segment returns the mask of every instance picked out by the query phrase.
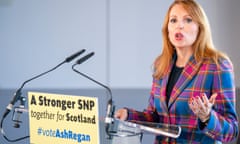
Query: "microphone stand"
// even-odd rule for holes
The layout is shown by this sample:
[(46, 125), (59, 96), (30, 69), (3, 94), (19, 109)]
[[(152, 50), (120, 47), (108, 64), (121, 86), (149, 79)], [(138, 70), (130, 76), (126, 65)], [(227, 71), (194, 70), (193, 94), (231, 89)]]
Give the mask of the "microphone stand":
[[(114, 115), (115, 107), (113, 104), (112, 95), (111, 89), (105, 85), (99, 82), (87, 75), (75, 69), (75, 66), (80, 64), (88, 59), (92, 56), (94, 55), (93, 51), (92, 53), (90, 53), (76, 61), (76, 63), (72, 65), (72, 70), (77, 73), (86, 78), (103, 87), (107, 90), (109, 97), (110, 97), (107, 103), (107, 113), (105, 119), (105, 124), (106, 124), (105, 128), (106, 134), (107, 134), (109, 139), (112, 139), (114, 135), (115, 136), (122, 136), (117, 134), (116, 126), (113, 125), (116, 124), (123, 123), (123, 125), (128, 127), (137, 128), (140, 130), (139, 134), (145, 132), (149, 132), (154, 134), (158, 134), (166, 136), (175, 138), (179, 137), (179, 136), (181, 132), (181, 127), (179, 126), (171, 125), (167, 127), (160, 128), (160, 125), (157, 125), (153, 127), (151, 126), (156, 124), (152, 123), (143, 122), (133, 121), (128, 121), (130, 122), (124, 121), (124, 122), (118, 119), (114, 119)], [(126, 136), (134, 136), (131, 134), (126, 134), (128, 135), (123, 135)]]
[[(30, 137), (29, 135), (15, 139), (9, 139), (6, 135), (3, 128), (3, 122), (6, 117), (10, 111), (10, 110), (7, 112), (5, 112), (1, 120), (0, 129), (1, 127), (1, 132), (4, 138), (9, 142), (16, 142)], [(18, 94), (19, 96), (20, 104), (19, 108), (22, 109), (24, 109), (26, 100), (26, 98), (21, 96), (21, 92), (18, 90), (15, 95)], [(18, 124), (22, 121), (16, 120), (14, 126), (15, 128), (19, 128), (20, 126), (20, 124)], [(20, 110), (18, 113), (17, 111), (18, 117), (17, 119), (19, 119), (21, 113), (22, 113)]]
[[(79, 51), (68, 57), (63, 61), (59, 64), (51, 69), (36, 76), (30, 79), (29, 79), (22, 83), (21, 87), (16, 91), (12, 100), (8, 105), (6, 108), (6, 110), (3, 115), (1, 120), (0, 127), (1, 132), (6, 140), (10, 142), (14, 142), (22, 140), (26, 138), (28, 138), (31, 136), (27, 136), (12, 140), (7, 137), (4, 131), (3, 126), (3, 122), (6, 117), (12, 109), (15, 103), (19, 100), (20, 100), (20, 109), (24, 109), (25, 105), (26, 98), (22, 96), (22, 90), (26, 83), (27, 83), (44, 75), (56, 69), (62, 65), (70, 62), (74, 59), (80, 55), (85, 52), (85, 49), (83, 49)], [(15, 128), (19, 128), (20, 126), (20, 124), (18, 124), (22, 121), (17, 120), (20, 118), (17, 118), (16, 123), (14, 125)], [(19, 115), (23, 112), (19, 111), (21, 112), (17, 112), (18, 115), (21, 116)]]
[(109, 139), (113, 138), (112, 137), (111, 132), (113, 132), (109, 129), (111, 128), (110, 125), (113, 124), (114, 119), (113, 118), (114, 113), (115, 109), (115, 106), (113, 105), (112, 94), (111, 89), (105, 85), (99, 82), (85, 74), (81, 72), (76, 69), (75, 68), (76, 64), (77, 66), (78, 64), (83, 62), (80, 58), (76, 63), (72, 65), (72, 70), (77, 73), (90, 80), (99, 85), (103, 87), (107, 90), (109, 97), (110, 97), (107, 103), (107, 112), (105, 120), (105, 124), (106, 124), (105, 128), (106, 134), (107, 134)]

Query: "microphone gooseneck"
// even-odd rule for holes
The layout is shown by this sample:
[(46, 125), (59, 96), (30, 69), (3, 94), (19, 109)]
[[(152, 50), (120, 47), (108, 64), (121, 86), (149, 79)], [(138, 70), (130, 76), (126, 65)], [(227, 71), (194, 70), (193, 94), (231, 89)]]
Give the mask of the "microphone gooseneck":
[[(9, 113), (12, 109), (15, 103), (19, 100), (21, 101), (20, 108), (24, 109), (25, 105), (25, 97), (22, 97), (22, 90), (25, 85), (26, 84), (31, 81), (40, 77), (56, 69), (65, 63), (69, 63), (70, 62), (74, 59), (80, 55), (85, 52), (85, 49), (83, 49), (79, 51), (66, 58), (66, 59), (54, 67), (49, 70), (38, 75), (27, 80), (23, 82), (21, 86), (15, 93), (13, 98), (7, 106), (5, 112), (3, 114), (0, 125), (1, 132), (6, 140), (10, 142), (14, 142), (30, 137), (28, 136), (24, 137), (13, 140), (10, 140), (5, 134), (3, 128), (3, 122), (5, 118)], [(20, 127), (18, 119), (15, 124), (16, 129), (17, 128)], [(21, 113), (21, 112), (17, 114), (20, 115)]]
[(109, 99), (107, 103), (107, 113), (105, 119), (106, 127), (106, 131), (107, 135), (111, 137), (111, 135), (109, 133), (110, 124), (114, 123), (113, 122), (113, 117), (115, 109), (115, 107), (113, 103), (112, 97), (112, 93), (110, 88), (107, 86), (94, 79), (87, 75), (77, 70), (75, 67), (76, 66), (82, 63), (87, 60), (94, 55), (94, 52), (92, 52), (90, 53), (76, 61), (76, 63), (72, 65), (72, 70), (77, 73), (86, 78), (89, 80), (90, 80), (106, 89), (108, 93), (109, 97)]
[(62, 62), (60, 63), (56, 66), (51, 69), (36, 76), (30, 79), (29, 79), (22, 83), (21, 87), (16, 91), (15, 95), (10, 103), (10, 105), (6, 108), (10, 110), (11, 110), (13, 105), (14, 105), (16, 101), (18, 101), (21, 95), (21, 91), (22, 89), (25, 85), (25, 84), (46, 74), (56, 69), (65, 63), (69, 63), (70, 62), (74, 59), (80, 55), (85, 52), (85, 49), (83, 49), (79, 51), (68, 57)]

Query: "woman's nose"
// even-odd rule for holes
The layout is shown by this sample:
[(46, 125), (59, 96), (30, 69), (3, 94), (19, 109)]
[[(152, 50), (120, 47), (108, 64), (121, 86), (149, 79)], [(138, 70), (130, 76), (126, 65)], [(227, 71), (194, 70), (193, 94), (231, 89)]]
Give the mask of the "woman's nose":
[(178, 30), (179, 29), (183, 29), (184, 27), (184, 23), (182, 22), (178, 22), (177, 25)]

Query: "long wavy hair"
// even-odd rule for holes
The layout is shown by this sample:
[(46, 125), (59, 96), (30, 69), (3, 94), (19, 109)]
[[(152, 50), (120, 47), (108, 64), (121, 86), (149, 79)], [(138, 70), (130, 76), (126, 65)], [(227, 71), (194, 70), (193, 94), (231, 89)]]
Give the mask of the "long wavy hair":
[(170, 64), (173, 57), (174, 51), (175, 53), (174, 47), (171, 43), (168, 37), (168, 25), (170, 12), (172, 8), (176, 5), (182, 5), (183, 7), (189, 14), (192, 18), (199, 26), (199, 30), (196, 41), (192, 44), (193, 50), (193, 54), (194, 58), (198, 61), (202, 60), (204, 58), (208, 58), (212, 59), (218, 66), (218, 59), (221, 57), (227, 58), (227, 56), (219, 51), (215, 49), (214, 45), (213, 44), (211, 32), (208, 20), (206, 15), (204, 11), (200, 5), (194, 0), (175, 0), (170, 6), (165, 17), (162, 29), (162, 35), (163, 39), (162, 52), (156, 59), (153, 66), (154, 70), (153, 76), (158, 79), (162, 78), (167, 73), (167, 69)]

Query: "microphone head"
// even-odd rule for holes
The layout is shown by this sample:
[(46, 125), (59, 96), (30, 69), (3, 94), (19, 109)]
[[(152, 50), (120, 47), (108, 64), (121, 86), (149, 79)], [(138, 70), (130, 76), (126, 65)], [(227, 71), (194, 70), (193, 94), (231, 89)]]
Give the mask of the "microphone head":
[(81, 58), (76, 61), (76, 64), (81, 64), (82, 63), (94, 55), (94, 52), (92, 52), (88, 54)]
[(70, 62), (71, 61), (80, 55), (85, 52), (85, 49), (83, 49), (70, 56), (65, 59), (65, 62)]

